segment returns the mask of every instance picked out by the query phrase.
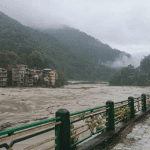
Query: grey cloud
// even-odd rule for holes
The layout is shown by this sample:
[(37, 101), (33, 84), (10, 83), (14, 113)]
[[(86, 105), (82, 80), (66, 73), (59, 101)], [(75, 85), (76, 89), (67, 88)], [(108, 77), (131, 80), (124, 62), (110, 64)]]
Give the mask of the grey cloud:
[(42, 28), (53, 27), (60, 27), (61, 24), (65, 24), (72, 27), (76, 28), (88, 34), (93, 36), (103, 42), (106, 43), (112, 47), (131, 53), (133, 53), (142, 50), (141, 52), (146, 51), (144, 52), (149, 52), (148, 46), (150, 47), (149, 41), (150, 37), (150, 31), (149, 27), (150, 25), (150, 2), (147, 0), (143, 0), (141, 3), (141, 0), (128, 0), (124, 1), (116, 0), (110, 1), (112, 0), (74, 0), (76, 1), (70, 0), (0, 0), (0, 10), (8, 15), (13, 18), (19, 21), (23, 24), (29, 26)]
[(99, 64), (113, 68), (119, 68), (126, 67), (131, 64), (132, 65), (136, 68), (140, 66), (140, 63), (142, 59), (144, 56), (137, 57), (137, 55), (133, 55), (129, 58), (125, 56), (120, 56), (115, 62), (111, 62), (109, 61), (104, 63), (102, 62)]

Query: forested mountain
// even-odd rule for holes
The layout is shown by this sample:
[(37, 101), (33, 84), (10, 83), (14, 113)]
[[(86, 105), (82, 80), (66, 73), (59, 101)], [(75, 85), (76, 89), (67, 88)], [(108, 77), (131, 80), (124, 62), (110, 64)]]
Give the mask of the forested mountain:
[(30, 68), (34, 67), (41, 68), (45, 68), (47, 67), (61, 71), (65, 74), (68, 79), (85, 80), (101, 80), (108, 81), (116, 71), (116, 70), (100, 64), (103, 62), (112, 61), (112, 62), (116, 60), (121, 55), (125, 55), (130, 57), (130, 55), (115, 49), (111, 49), (108, 45), (104, 44), (90, 36), (80, 31), (66, 26), (62, 28), (56, 30), (52, 30), (48, 29), (44, 31), (39, 31), (23, 25), (17, 21), (13, 19), (1, 12), (0, 13), (0, 67), (6, 67), (10, 63), (14, 63), (21, 62), (27, 64)]
[(116, 49), (112, 49), (109, 45), (105, 44), (104, 44), (98, 40), (87, 34), (76, 29), (75, 29), (65, 25), (60, 28), (56, 29), (51, 29), (53, 28), (43, 30), (43, 32), (48, 33), (56, 38), (62, 43), (68, 46), (72, 52), (74, 52), (79, 56), (81, 56), (86, 59), (93, 61), (95, 61), (95, 63), (101, 62), (105, 62), (109, 61), (113, 62), (118, 58), (122, 56), (120, 55), (130, 57), (130, 55), (124, 52), (120, 51)]

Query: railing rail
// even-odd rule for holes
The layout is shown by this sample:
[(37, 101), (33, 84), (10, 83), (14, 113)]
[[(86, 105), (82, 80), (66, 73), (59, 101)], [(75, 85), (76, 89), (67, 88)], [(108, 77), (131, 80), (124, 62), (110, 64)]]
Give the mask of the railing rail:
[[(8, 150), (12, 150), (12, 148), (14, 144), (31, 138), (53, 130), (55, 130), (55, 127), (51, 128), (49, 127), (55, 126), (59, 124), (61, 124), (61, 120), (60, 122), (61, 117), (55, 117), (57, 118), (49, 119), (42, 121), (18, 127), (9, 129), (2, 131), (0, 131), (0, 142), (5, 142), (5, 141), (13, 139), (14, 140), (8, 145), (7, 143), (0, 144), (0, 148), (6, 147), (5, 148)], [(29, 147), (24, 149), (25, 150), (29, 150), (34, 148), (51, 141), (56, 139), (57, 138), (55, 135), (55, 137), (48, 139), (39, 143), (33, 145)], [(25, 135), (26, 135), (27, 136), (22, 137), (18, 139), (14, 139), (15, 138), (22, 136)], [(39, 130), (41, 130), (43, 131), (35, 132)], [(31, 135), (28, 135), (25, 134), (29, 134)], [(43, 130), (44, 128), (46, 130)], [(52, 149), (54, 147), (53, 145)], [(54, 122), (57, 121), (59, 122)], [(55, 147), (57, 146), (56, 144)], [(32, 134), (30, 133), (34, 133)], [(49, 129), (46, 129), (47, 128)], [(19, 131), (21, 132), (18, 132)]]
[[(77, 142), (72, 144), (71, 147), (72, 148), (76, 146), (78, 144), (86, 140), (91, 137), (91, 136), (96, 134), (106, 129), (107, 127), (100, 128), (100, 126), (101, 126), (107, 123), (109, 121), (106, 121), (106, 119), (109, 117), (98, 118), (98, 115), (104, 114), (109, 109), (109, 105), (105, 105), (105, 106), (98, 107), (90, 109), (83, 111), (78, 112), (70, 114), (71, 117), (70, 118), (71, 121), (70, 124), (86, 119), (86, 124), (79, 127), (77, 127), (71, 130), (71, 132), (72, 132), (81, 128), (87, 126), (87, 129), (84, 130), (78, 133), (71, 136), (71, 139), (74, 138), (87, 131), (90, 130), (91, 134), (85, 138)], [(94, 128), (96, 128), (96, 132), (94, 132)], [(105, 120), (105, 122), (100, 122), (103, 121), (104, 121)], [(77, 120), (73, 120), (75, 119), (77, 119)], [(81, 118), (79, 119), (76, 118)], [(95, 119), (94, 117), (95, 115)]]
[(4, 130), (5, 131), (0, 131), (0, 135), (10, 134), (11, 133), (25, 129), (33, 127), (44, 124), (52, 122), (56, 120), (60, 120), (62, 118), (58, 117), (57, 118), (49, 119), (42, 121), (33, 123), (18, 127), (10, 129)]
[[(115, 125), (119, 123), (120, 122), (125, 121), (129, 118), (131, 118), (135, 117), (136, 113), (140, 111), (146, 111), (149, 106), (150, 108), (150, 95), (142, 94), (141, 97), (133, 98), (135, 97), (128, 97), (128, 100), (126, 100), (114, 103), (114, 102), (110, 100), (106, 102), (106, 105), (74, 113), (70, 114), (68, 110), (66, 109), (59, 109), (56, 113), (56, 118), (46, 120), (14, 128), (9, 129), (2, 131), (0, 131), (0, 142), (5, 142), (5, 141), (13, 139), (10, 144), (4, 143), (0, 144), (0, 148), (4, 147), (8, 150), (12, 149), (12, 148), (14, 144), (22, 141), (50, 131), (55, 130), (55, 136), (30, 146), (24, 149), (25, 150), (30, 150), (35, 148), (41, 145), (49, 142), (54, 140), (55, 144), (52, 146), (45, 149), (49, 149), (62, 150), (69, 150), (73, 149), (77, 145), (88, 139), (94, 135), (101, 132), (105, 131), (110, 131), (115, 129)], [(79, 141), (77, 140), (79, 136), (88, 131), (92, 132), (87, 136)], [(74, 128), (73, 124), (85, 120), (85, 124), (75, 127)], [(30, 133), (30, 135), (27, 135), (18, 139), (14, 139), (14, 138), (27, 134)], [(82, 131), (80, 130), (83, 129)], [(38, 130), (43, 130), (41, 131)]]

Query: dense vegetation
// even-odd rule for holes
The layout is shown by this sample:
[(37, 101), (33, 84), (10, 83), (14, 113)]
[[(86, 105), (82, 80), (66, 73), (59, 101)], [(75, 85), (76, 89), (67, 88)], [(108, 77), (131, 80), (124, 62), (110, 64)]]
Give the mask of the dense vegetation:
[(99, 61), (104, 63), (108, 61), (113, 62), (117, 59), (115, 58), (119, 58), (121, 54), (125, 56), (130, 57), (130, 55), (124, 52), (122, 52), (116, 49), (112, 49), (109, 45), (105, 44), (104, 44), (98, 40), (87, 34), (76, 29), (66, 26), (62, 26), (62, 28), (56, 29), (46, 29), (42, 32), (47, 33), (48, 33), (53, 36), (62, 43), (69, 47), (69, 50), (75, 53), (78, 57), (81, 56), (85, 59), (89, 61), (95, 66), (95, 64), (96, 60), (98, 64)]
[(17, 21), (5, 15), (4, 13), (0, 12), (0, 67), (6, 67), (7, 64), (21, 62), (29, 66), (29, 68), (37, 67), (38, 68), (50, 68), (54, 70), (59, 70), (64, 73), (67, 79), (84, 80), (96, 80), (101, 81), (99, 80), (107, 81), (118, 71), (116, 70), (102, 64), (108, 61), (113, 62), (121, 56), (125, 56), (130, 57), (130, 55), (115, 49), (110, 48), (108, 45), (104, 44), (90, 36), (73, 28), (65, 27), (55, 30), (39, 31), (23, 25)]
[(149, 68), (150, 64), (150, 55), (146, 56), (145, 57), (140, 63), (140, 66), (139, 67), (135, 69), (132, 65), (130, 65), (127, 67), (122, 68), (121, 71), (113, 76), (109, 83), (111, 84), (109, 85), (122, 86), (120, 85), (125, 85), (142, 86), (150, 86), (150, 66)]
[(14, 51), (2, 50), (4, 51), (0, 51), (0, 66), (4, 68), (5, 68), (10, 64), (12, 64), (21, 63), (21, 62), (28, 65), (29, 68), (34, 68), (32, 67), (41, 68), (48, 66), (48, 62), (44, 60), (41, 56), (41, 53), (36, 50), (31, 53), (32, 54), (27, 55), (24, 53), (23, 53), (19, 55), (15, 52)]
[(61, 71), (57, 71), (58, 75), (58, 79), (56, 81), (56, 87), (61, 87), (68, 84), (67, 78), (65, 76)]

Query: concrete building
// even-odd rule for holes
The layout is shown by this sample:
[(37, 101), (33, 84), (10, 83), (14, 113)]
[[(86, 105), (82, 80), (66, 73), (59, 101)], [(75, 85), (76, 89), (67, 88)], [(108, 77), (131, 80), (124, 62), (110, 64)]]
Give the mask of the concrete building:
[(13, 66), (12, 67), (12, 85), (15, 86), (24, 86), (25, 85), (24, 82), (25, 73), (27, 68), (27, 66), (23, 64), (17, 64)]
[(50, 73), (51, 71), (51, 69), (47, 68), (45, 69), (43, 69), (43, 76), (44, 82), (44, 86), (49, 87), (51, 87), (52, 86)]
[(7, 86), (7, 70), (8, 69), (0, 68), (0, 86), (4, 86), (3, 87)]
[(55, 71), (51, 71), (50, 73), (52, 86), (53, 88), (55, 85), (56, 79), (58, 79), (58, 73)]
[(33, 86), (33, 77), (29, 69), (26, 69), (24, 77), (24, 86), (28, 87), (29, 86)]
[[(28, 69), (27, 65), (21, 64), (15, 64), (17, 65), (12, 64), (10, 65), (8, 65), (7, 69), (1, 68), (1, 70), (0, 72), (3, 72), (0, 75), (0, 86), (7, 86), (5, 85), (12, 86), (27, 86), (25, 87), (32, 86), (42, 86), (51, 87), (55, 87), (55, 83), (57, 78), (58, 78), (58, 75), (56, 71), (52, 71), (52, 70), (48, 68), (39, 70), (35, 68), (33, 69)], [(7, 75), (4, 75), (5, 74)]]
[(36, 69), (30, 69), (30, 75), (32, 76), (33, 80), (33, 85), (37, 85), (35, 84), (37, 83), (39, 79), (43, 77), (43, 70), (39, 70), (35, 68)]

